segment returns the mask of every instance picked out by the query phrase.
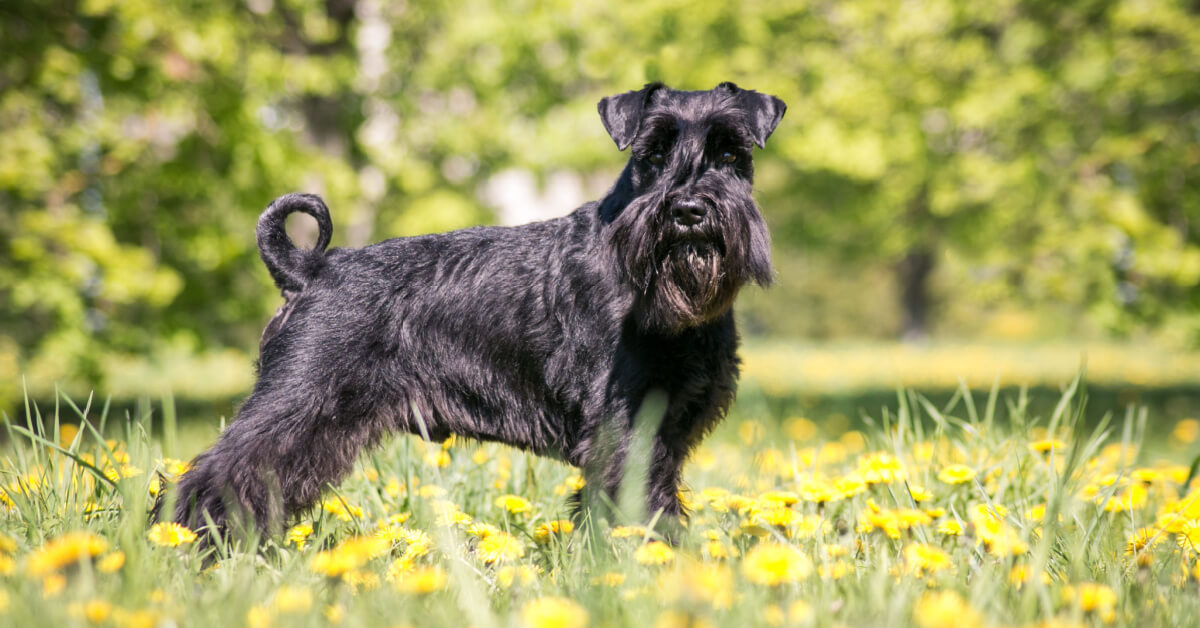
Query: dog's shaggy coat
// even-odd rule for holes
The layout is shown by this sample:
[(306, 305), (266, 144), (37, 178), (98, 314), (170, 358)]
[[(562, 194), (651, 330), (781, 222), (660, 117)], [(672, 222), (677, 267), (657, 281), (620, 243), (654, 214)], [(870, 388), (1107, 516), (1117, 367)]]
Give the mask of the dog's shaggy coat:
[[(326, 249), (332, 230), (328, 210), (317, 196), (293, 194), (274, 201), (261, 216), (257, 235), (262, 258), (287, 300), (262, 336), (258, 383), (216, 445), (196, 458), (178, 485), (174, 519), (197, 529), (210, 517), (220, 533), (231, 520), (247, 516), (262, 529), (274, 530), (290, 515), (315, 504), (325, 486), (341, 481), (359, 454), (386, 434), (400, 430), (438, 441), (452, 434), (517, 446), (582, 467), (589, 486), (616, 496), (637, 412), (650, 390), (662, 391), (667, 407), (653, 439), (646, 490), (649, 510), (669, 516), (684, 514), (678, 497), (681, 467), (688, 453), (725, 413), (735, 394), (738, 338), (731, 307), (738, 290), (747, 283), (768, 284), (772, 278), (767, 228), (751, 196), (753, 145), (762, 146), (785, 113), (780, 99), (725, 83), (707, 92), (676, 91), (657, 84), (600, 101), (601, 121), (621, 150), (632, 146), (631, 159), (608, 194), (562, 218), (510, 228), (484, 227), (387, 241), (360, 249)], [(315, 250), (297, 250), (287, 237), (283, 222), (291, 212), (304, 212), (317, 219), (321, 233)]]

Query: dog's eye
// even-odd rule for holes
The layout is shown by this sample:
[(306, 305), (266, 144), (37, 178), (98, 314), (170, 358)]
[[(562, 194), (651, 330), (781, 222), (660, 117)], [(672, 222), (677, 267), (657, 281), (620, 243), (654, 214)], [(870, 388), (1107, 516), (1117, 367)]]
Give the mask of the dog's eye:
[(731, 152), (727, 151), (722, 153), (721, 157), (721, 161), (725, 163), (733, 163), (737, 160), (737, 156)]
[(663, 154), (658, 152), (651, 154), (648, 158), (649, 163), (656, 165), (661, 165), (664, 163), (665, 159)]

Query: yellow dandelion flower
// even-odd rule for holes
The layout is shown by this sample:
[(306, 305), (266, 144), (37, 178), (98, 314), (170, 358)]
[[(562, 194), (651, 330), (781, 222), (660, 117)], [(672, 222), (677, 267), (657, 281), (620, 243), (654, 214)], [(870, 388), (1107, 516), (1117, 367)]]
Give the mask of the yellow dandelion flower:
[(335, 515), (338, 520), (347, 522), (364, 517), (361, 509), (335, 496), (322, 501), (321, 507), (326, 512)]
[(992, 505), (978, 504), (971, 508), (968, 515), (975, 528), (976, 536), (992, 555), (999, 557), (1015, 556), (1024, 554), (1028, 549), (1027, 545), (1021, 538), (1018, 532), (1006, 524), (1003, 518), (1007, 515), (1008, 509), (998, 504)]
[(742, 513), (748, 510), (758, 503), (752, 498), (743, 495), (735, 494), (729, 494), (725, 499), (726, 510), (721, 512), (726, 512), (730, 510)]
[(894, 511), (896, 517), (902, 525), (902, 528), (906, 529), (917, 526), (928, 525), (932, 523), (931, 517), (925, 512), (921, 510), (904, 508)]
[(15, 573), (16, 569), (16, 562), (14, 558), (5, 554), (0, 554), (0, 575), (11, 575)]
[(904, 548), (904, 564), (906, 572), (919, 576), (936, 573), (954, 567), (949, 554), (937, 547), (926, 544), (913, 543)]
[(938, 533), (949, 536), (962, 536), (964, 529), (962, 523), (957, 520), (949, 520), (940, 524), (937, 529)]
[(1063, 591), (1064, 600), (1069, 603), (1075, 603), (1083, 612), (1094, 612), (1105, 622), (1110, 622), (1115, 614), (1115, 607), (1118, 600), (1116, 593), (1107, 586), (1094, 583), (1081, 583), (1077, 585), (1065, 587)]
[(469, 535), (482, 539), (486, 538), (501, 531), (497, 526), (483, 522), (474, 522), (467, 526), (466, 531)]
[(541, 524), (536, 527), (534, 533), (535, 540), (539, 543), (545, 543), (549, 541), (551, 537), (561, 535), (568, 535), (574, 531), (574, 523), (569, 520), (553, 520)]
[(795, 547), (776, 543), (761, 543), (748, 552), (743, 563), (743, 569), (747, 578), (753, 583), (769, 586), (774, 586), (797, 582), (809, 576), (813, 570), (813, 565), (810, 559)]
[(1177, 540), (1180, 547), (1194, 555), (1200, 555), (1200, 520), (1193, 520), (1183, 523), (1177, 535)]
[(522, 621), (530, 628), (585, 628), (589, 622), (589, 616), (586, 609), (570, 599), (559, 597), (544, 597), (529, 602), (522, 607), (520, 614)]
[(725, 501), (728, 495), (730, 494), (728, 490), (718, 487), (706, 487), (698, 493), (698, 499), (708, 507), (718, 512), (728, 512), (728, 507)]
[(832, 532), (832, 524), (819, 515), (813, 514), (809, 514), (801, 516), (793, 522), (793, 526), (789, 531), (789, 536), (793, 538), (802, 539), (806, 539), (814, 537), (818, 535), (826, 535)]
[(716, 609), (727, 609), (732, 607), (734, 588), (733, 574), (729, 567), (722, 564), (701, 564), (687, 563), (681, 569), (663, 570), (659, 575), (656, 586), (659, 598), (672, 603), (684, 602), (689, 606), (706, 605)]
[(578, 491), (583, 489), (586, 485), (585, 479), (580, 475), (576, 474), (567, 477), (563, 484), (572, 491)]
[(1008, 508), (1001, 504), (974, 504), (970, 511), (973, 517), (980, 517), (1003, 518), (1007, 516), (1009, 512)]
[(706, 618), (682, 611), (678, 610), (667, 610), (660, 613), (656, 618), (651, 628), (713, 628), (712, 623)]
[(147, 534), (150, 541), (159, 546), (176, 547), (182, 544), (189, 544), (195, 542), (197, 538), (197, 534), (184, 526), (174, 522), (160, 522), (153, 525)]
[(628, 538), (643, 537), (648, 534), (647, 528), (640, 526), (618, 526), (610, 529), (610, 536), (613, 538)]
[(913, 616), (915, 623), (922, 628), (976, 628), (983, 625), (983, 620), (981, 614), (953, 591), (932, 591), (924, 594), (914, 607)]
[(768, 502), (774, 502), (786, 506), (790, 506), (800, 501), (800, 496), (796, 493), (788, 491), (770, 491), (760, 495), (760, 500)]
[(1196, 441), (1200, 436), (1200, 420), (1192, 418), (1187, 418), (1179, 421), (1172, 430), (1172, 440), (1184, 444), (1190, 444)]
[(106, 601), (97, 599), (93, 599), (84, 604), (82, 610), (82, 614), (85, 619), (91, 623), (96, 624), (102, 623), (108, 619), (112, 613), (113, 609), (112, 605)]
[(525, 553), (524, 547), (516, 537), (506, 532), (498, 532), (483, 539), (479, 542), (477, 553), (481, 560), (489, 564), (507, 561), (523, 557)]
[(427, 555), (432, 550), (432, 538), (425, 532), (420, 530), (408, 529), (404, 529), (404, 533), (401, 538), (406, 544), (404, 556), (413, 559)]
[(520, 586), (528, 586), (536, 581), (538, 570), (532, 566), (526, 565), (519, 565), (515, 566), (506, 566), (497, 570), (496, 575), (497, 584), (504, 588), (509, 588), (516, 584)]
[(1168, 532), (1178, 533), (1186, 522), (1194, 520), (1200, 520), (1200, 488), (1190, 493), (1181, 499), (1169, 502), (1164, 506), (1159, 518), (1158, 525)]
[(451, 461), (451, 455), (446, 451), (440, 448), (429, 452), (424, 456), (424, 461), (427, 465), (439, 468), (444, 468), (450, 465)]
[(105, 552), (109, 546), (106, 541), (94, 533), (83, 531), (65, 533), (48, 542), (28, 559), (26, 570), (32, 577), (41, 577), (68, 566), (74, 565), (85, 559), (91, 559)]
[(312, 523), (302, 523), (296, 525), (289, 529), (286, 535), (286, 540), (294, 544), (299, 549), (304, 549), (308, 538), (313, 532), (313, 527)]
[[(711, 540), (704, 543), (701, 548), (702, 555), (708, 558), (716, 560), (724, 560), (730, 557), (731, 553), (731, 549), (720, 541), (716, 540)], [(736, 550), (732, 550), (733, 554), (736, 557)]]
[(944, 483), (949, 484), (960, 484), (968, 482), (975, 478), (977, 472), (966, 465), (957, 464), (944, 467), (938, 474), (938, 479)]
[(18, 550), (18, 545), (15, 539), (5, 534), (0, 533), (0, 552), (12, 554)]
[(397, 526), (403, 524), (411, 518), (411, 513), (407, 512), (393, 514), (383, 518), (376, 519), (376, 525), (381, 528), (387, 526)]
[(823, 579), (832, 580), (838, 580), (853, 572), (854, 568), (851, 564), (843, 560), (837, 560), (833, 562), (824, 564), (818, 566), (817, 571), (818, 575)]
[(592, 584), (605, 586), (611, 588), (615, 588), (620, 586), (626, 582), (626, 576), (624, 573), (616, 572), (607, 572), (597, 577), (593, 577), (591, 581)]
[(1059, 439), (1042, 439), (1031, 442), (1029, 446), (1032, 451), (1038, 453), (1042, 453), (1060, 451), (1064, 450), (1067, 446), (1065, 442)]
[(273, 617), (270, 609), (262, 605), (254, 605), (247, 612), (246, 621), (246, 625), (252, 628), (268, 628), (272, 625)]
[(514, 514), (527, 513), (532, 509), (531, 503), (523, 497), (511, 494), (499, 496), (495, 501), (496, 506)]
[[(1008, 577), (1009, 583), (1018, 588), (1031, 580), (1033, 573), (1029, 566), (1024, 564), (1018, 564), (1011, 569)], [(1044, 584), (1048, 584), (1052, 581), (1050, 575), (1043, 571), (1040, 575), (1039, 580)]]
[(97, 624), (103, 623), (111, 616), (113, 609), (112, 605), (106, 601), (97, 599), (93, 599), (86, 602), (73, 602), (68, 605), (67, 610), (67, 614), (71, 617), (77, 619), (84, 619), (90, 623)]
[(754, 525), (770, 527), (785, 527), (793, 524), (799, 518), (799, 513), (785, 505), (777, 502), (758, 502), (747, 511), (748, 519), (743, 525), (748, 527)]
[(328, 605), (322, 610), (322, 614), (330, 624), (335, 625), (342, 623), (345, 618), (345, 607), (340, 604), (336, 604), (332, 605)]
[(129, 611), (119, 608), (115, 608), (113, 612), (113, 623), (121, 628), (154, 628), (159, 625), (162, 620), (160, 613), (156, 611), (145, 609)]
[(817, 425), (810, 419), (803, 417), (793, 416), (784, 421), (783, 427), (785, 432), (790, 439), (802, 442), (812, 440), (817, 436), (819, 431)]
[(798, 494), (800, 498), (807, 502), (822, 504), (838, 500), (843, 498), (843, 494), (835, 485), (824, 479), (808, 477), (801, 480), (798, 486)]
[(388, 582), (395, 583), (407, 574), (415, 569), (417, 565), (413, 558), (403, 556), (394, 560), (389, 566), (385, 572), (385, 578)]
[(97, 570), (102, 573), (113, 573), (121, 569), (125, 563), (126, 557), (124, 551), (115, 551), (105, 556), (98, 561), (97, 566)]
[(851, 475), (837, 479), (833, 483), (833, 487), (839, 497), (845, 499), (851, 498), (866, 491), (867, 485), (865, 481), (859, 476), (855, 475)]
[(306, 612), (313, 606), (313, 598), (312, 593), (308, 588), (288, 586), (283, 586), (277, 590), (272, 601), (272, 606), (277, 613), (301, 613)]
[(663, 565), (671, 563), (674, 559), (674, 550), (668, 545), (660, 541), (652, 541), (637, 548), (634, 553), (634, 559), (639, 563), (645, 565)]
[(1148, 492), (1146, 488), (1143, 484), (1133, 484), (1103, 502), (1103, 509), (1108, 512), (1121, 512), (1140, 509), (1146, 504), (1148, 496)]
[(357, 569), (375, 557), (383, 555), (390, 550), (391, 544), (385, 539), (377, 537), (352, 537), (342, 542), (334, 549), (320, 552), (312, 559), (311, 568), (314, 572), (330, 577), (338, 577)]
[(178, 477), (184, 475), (191, 467), (190, 462), (171, 458), (163, 458), (158, 465), (160, 469), (169, 476)]
[(468, 525), (472, 523), (473, 518), (461, 510), (456, 503), (446, 500), (442, 500), (437, 502), (433, 505), (436, 516), (436, 522), (439, 527), (451, 527), (457, 525)]
[(1165, 537), (1165, 533), (1157, 528), (1153, 527), (1144, 527), (1137, 530), (1128, 538), (1125, 550), (1125, 555), (1132, 555), (1147, 551), (1162, 541)]
[(1130, 473), (1130, 477), (1135, 481), (1150, 485), (1168, 479), (1166, 474), (1163, 469), (1139, 468)]
[(448, 582), (448, 575), (442, 568), (434, 566), (415, 568), (404, 572), (402, 576), (395, 579), (393, 583), (396, 590), (402, 593), (417, 595), (422, 595), (434, 593), (443, 590)]
[(42, 582), (43, 592), (43, 598), (49, 598), (55, 596), (62, 592), (66, 587), (67, 581), (66, 577), (60, 573), (51, 573), (43, 578)]
[(398, 498), (407, 491), (405, 483), (399, 481), (397, 478), (391, 477), (386, 482), (384, 488), (385, 494), (390, 498), (394, 499)]
[(919, 485), (913, 485), (909, 484), (908, 489), (911, 498), (914, 502), (919, 503), (933, 499), (933, 494), (924, 487)]
[(874, 452), (863, 455), (859, 459), (858, 473), (867, 484), (888, 484), (896, 482), (902, 482), (907, 478), (907, 474), (901, 462), (893, 456), (885, 452)]
[(380, 581), (380, 577), (376, 572), (353, 569), (342, 574), (341, 580), (350, 586), (352, 590), (356, 593), (360, 590), (369, 591), (378, 588)]
[(934, 443), (928, 442), (920, 442), (913, 445), (913, 456), (915, 460), (923, 463), (927, 463), (931, 461), (935, 452), (935, 447)]

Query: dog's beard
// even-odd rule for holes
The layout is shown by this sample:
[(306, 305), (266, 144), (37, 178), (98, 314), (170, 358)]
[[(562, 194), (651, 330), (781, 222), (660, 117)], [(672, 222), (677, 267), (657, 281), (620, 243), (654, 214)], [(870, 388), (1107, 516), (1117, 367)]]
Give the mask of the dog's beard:
[(697, 229), (683, 231), (664, 219), (667, 212), (660, 211), (661, 202), (647, 202), (639, 208), (637, 200), (623, 211), (610, 226), (608, 242), (627, 278), (637, 292), (634, 316), (642, 329), (673, 333), (714, 320), (729, 311), (740, 288), (750, 281), (765, 286), (771, 282), (772, 275), (766, 226), (752, 201), (718, 211), (710, 211), (708, 219)]
[(704, 241), (688, 240), (670, 247), (660, 259), (658, 271), (652, 279), (652, 297), (663, 323), (675, 322), (677, 326), (689, 326), (698, 324), (725, 310), (736, 293), (738, 286), (726, 285), (728, 276), (724, 268), (724, 258), (718, 246)]

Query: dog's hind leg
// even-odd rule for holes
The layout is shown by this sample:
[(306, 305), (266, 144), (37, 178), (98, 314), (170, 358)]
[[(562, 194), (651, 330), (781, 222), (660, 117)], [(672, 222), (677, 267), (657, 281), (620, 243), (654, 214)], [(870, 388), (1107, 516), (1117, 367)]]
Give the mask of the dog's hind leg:
[(315, 503), (327, 483), (337, 483), (350, 471), (359, 453), (379, 437), (379, 424), (370, 420), (343, 395), (326, 396), (319, 391), (265, 389), (260, 386), (213, 447), (196, 458), (178, 484), (174, 519), (194, 529), (204, 528), (210, 518), (216, 527), (205, 532), (219, 535), (236, 528), (252, 525), (267, 533), (276, 533), (286, 517)]

